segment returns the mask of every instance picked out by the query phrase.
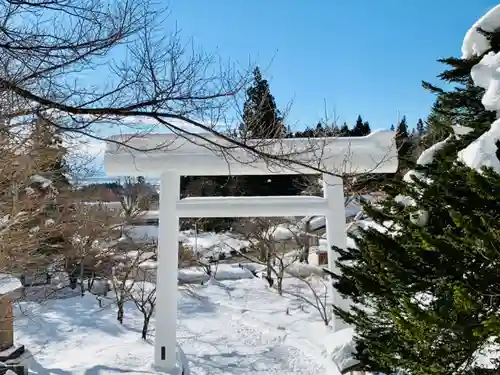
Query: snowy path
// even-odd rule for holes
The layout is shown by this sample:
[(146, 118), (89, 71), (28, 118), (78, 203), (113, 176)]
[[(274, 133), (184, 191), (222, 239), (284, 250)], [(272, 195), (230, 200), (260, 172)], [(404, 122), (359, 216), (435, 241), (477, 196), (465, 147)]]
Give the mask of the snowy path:
[(218, 305), (212, 317), (206, 316), (202, 320), (190, 319), (181, 323), (180, 328), (179, 343), (183, 348), (190, 365), (191, 375), (247, 374), (290, 374), (317, 375), (324, 374), (325, 370), (317, 360), (296, 347), (288, 343), (288, 336), (286, 332), (274, 331), (262, 326), (248, 324), (245, 320), (245, 315)]
[[(280, 326), (280, 322), (287, 324), (282, 318), (285, 318), (284, 309), (272, 310), (273, 304), (269, 302), (270, 292), (263, 287), (261, 293), (252, 288), (251, 292), (240, 288), (234, 289), (220, 284), (221, 288), (212, 287), (205, 294), (201, 290), (202, 297), (196, 302), (191, 299), (181, 301), (179, 331), (179, 341), (190, 363), (191, 375), (246, 374), (328, 374), (334, 375), (338, 373), (338, 368), (324, 357), (321, 348), (295, 332)], [(260, 305), (260, 309), (252, 309), (254, 304)], [(197, 311), (196, 315), (192, 314), (193, 309)], [(224, 293), (226, 298), (221, 298)]]

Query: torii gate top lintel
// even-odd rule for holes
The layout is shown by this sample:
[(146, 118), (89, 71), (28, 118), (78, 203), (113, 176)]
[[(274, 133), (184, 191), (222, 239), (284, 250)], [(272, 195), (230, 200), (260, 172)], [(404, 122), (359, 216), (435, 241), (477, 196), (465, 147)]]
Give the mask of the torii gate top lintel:
[[(112, 176), (131, 175), (135, 176), (158, 177), (165, 171), (177, 171), (183, 175), (197, 176), (224, 175), (312, 174), (318, 174), (320, 170), (338, 174), (387, 173), (395, 173), (397, 169), (397, 152), (393, 131), (377, 131), (363, 137), (332, 137), (247, 140), (245, 144), (269, 155), (274, 155), (286, 161), (275, 161), (259, 157), (254, 153), (213, 134), (202, 134), (182, 136), (175, 134), (149, 134), (145, 135), (125, 134), (110, 137), (106, 143), (106, 151), (104, 157), (104, 167), (107, 175)], [(311, 169), (306, 166), (312, 166), (318, 169)]]

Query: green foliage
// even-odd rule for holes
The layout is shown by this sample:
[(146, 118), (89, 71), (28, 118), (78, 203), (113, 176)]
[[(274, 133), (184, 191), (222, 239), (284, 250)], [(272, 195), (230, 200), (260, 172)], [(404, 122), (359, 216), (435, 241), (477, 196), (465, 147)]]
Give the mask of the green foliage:
[(351, 137), (352, 136), (365, 136), (369, 134), (370, 134), (371, 130), (368, 122), (364, 122), (361, 116), (362, 115), (359, 115), (353, 128), (350, 132)]
[(424, 122), (419, 118), (417, 122), (416, 129), (417, 134), (419, 137), (423, 136), (426, 130), (425, 127)]
[(284, 124), (283, 119), (276, 105), (274, 97), (270, 92), (268, 81), (263, 79), (259, 68), (254, 68), (254, 79), (253, 84), (246, 90), (247, 98), (244, 104), (243, 113), (243, 123), (240, 130), (244, 138), (266, 139), (283, 137), (286, 133), (286, 128)]
[[(470, 360), (474, 352), (485, 345), (500, 330), (500, 251), (500, 200), (500, 176), (491, 171), (481, 174), (462, 165), (445, 163), (430, 167), (425, 173), (435, 182), (429, 187), (422, 183), (402, 186), (399, 190), (417, 201), (417, 207), (406, 207), (388, 199), (382, 212), (367, 205), (366, 210), (376, 223), (387, 226), (390, 221), (391, 234), (385, 234), (373, 229), (364, 230), (356, 239), (358, 249), (341, 250), (340, 269), (343, 275), (336, 283), (337, 291), (366, 307), (349, 311), (336, 311), (345, 321), (356, 326), (358, 334), (357, 343), (359, 358), (367, 370), (390, 373), (401, 368), (412, 374), (467, 374), (470, 368), (459, 370), (460, 366)], [(415, 225), (411, 220), (411, 214), (423, 209), (429, 211), (430, 219), (426, 226)], [(345, 261), (355, 262), (347, 266)]]
[[(386, 232), (370, 228), (360, 231), (355, 238), (357, 249), (338, 250), (341, 255), (339, 263), (340, 273), (336, 279), (335, 286), (339, 293), (353, 300), (358, 305), (348, 312), (337, 308), (337, 313), (348, 323), (356, 327), (357, 356), (365, 370), (390, 374), (399, 371), (412, 375), (485, 374), (498, 373), (499, 366), (493, 371), (478, 368), (473, 364), (474, 353), (494, 342), (499, 343), (500, 319), (500, 190), (500, 175), (491, 170), (485, 170), (480, 173), (456, 162), (457, 152), (483, 133), (495, 119), (495, 114), (484, 109), (481, 103), (482, 89), (473, 86), (470, 77), (470, 69), (478, 60), (463, 60), (452, 58), (440, 60), (450, 68), (439, 77), (455, 86), (449, 92), (424, 82), (425, 87), (438, 96), (426, 123), (427, 127), (423, 142), (441, 140), (451, 132), (451, 126), (456, 124), (471, 127), (473, 132), (459, 140), (453, 140), (436, 155), (433, 164), (414, 167), (430, 184), (418, 179), (412, 183), (394, 180), (384, 188), (390, 197), (379, 207), (365, 205), (365, 210), (375, 223), (388, 227)], [(415, 205), (403, 205), (393, 198), (398, 195), (410, 197)], [(428, 213), (428, 221), (423, 226), (411, 218)], [(405, 123), (397, 128), (404, 135)], [(400, 145), (405, 137), (398, 134)]]

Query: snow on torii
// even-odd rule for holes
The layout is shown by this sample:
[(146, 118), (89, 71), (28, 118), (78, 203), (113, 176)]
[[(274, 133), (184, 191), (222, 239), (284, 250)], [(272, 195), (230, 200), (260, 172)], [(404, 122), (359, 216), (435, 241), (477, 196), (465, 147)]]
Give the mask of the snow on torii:
[[(333, 246), (346, 248), (344, 197), (342, 179), (331, 174), (395, 173), (398, 165), (394, 132), (378, 131), (364, 137), (295, 138), (276, 140), (256, 140), (254, 144), (260, 152), (288, 160), (278, 162), (257, 156), (254, 152), (232, 145), (226, 140), (211, 134), (182, 137), (173, 134), (125, 135), (113, 136), (108, 140), (104, 157), (104, 168), (108, 176), (135, 176), (160, 177), (160, 202), (158, 252), (155, 359), (155, 365), (171, 373), (179, 372), (176, 356), (177, 284), (179, 217), (264, 217), (322, 215), (326, 217), (327, 238), (329, 251), (328, 267), (335, 272), (336, 253), (331, 250)], [(180, 176), (304, 174), (319, 174), (323, 172), (324, 197), (290, 196), (258, 197), (201, 197), (180, 199)]]

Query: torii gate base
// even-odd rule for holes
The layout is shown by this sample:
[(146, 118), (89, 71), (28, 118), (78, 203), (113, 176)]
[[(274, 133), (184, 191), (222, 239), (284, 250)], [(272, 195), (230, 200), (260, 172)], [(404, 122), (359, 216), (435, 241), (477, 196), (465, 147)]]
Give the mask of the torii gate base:
[[(182, 364), (178, 363), (176, 343), (177, 307), (178, 291), (177, 286), (179, 217), (273, 217), (313, 215), (326, 217), (328, 252), (328, 266), (331, 271), (336, 272), (335, 262), (338, 256), (331, 247), (346, 248), (344, 196), (342, 178), (323, 173), (323, 197), (290, 196), (260, 197), (205, 197), (180, 199), (180, 174), (194, 176), (231, 175), (318, 174), (317, 169), (312, 169), (306, 165), (315, 165), (326, 171), (356, 173), (394, 173), (397, 169), (397, 153), (393, 132), (376, 132), (366, 137), (340, 138), (285, 139), (278, 142), (270, 140), (259, 140), (269, 145), (265, 152), (274, 153), (293, 154), (295, 159), (301, 162), (302, 166), (271, 166), (264, 160), (257, 159), (246, 150), (230, 148), (230, 158), (226, 158), (213, 151), (213, 143), (204, 143), (195, 137), (187, 140), (172, 134), (152, 135), (141, 137), (126, 135), (114, 137), (108, 142), (104, 160), (105, 171), (110, 175), (160, 176), (160, 201), (156, 303), (155, 367), (160, 368), (168, 373), (177, 375), (182, 373)], [(343, 302), (335, 297), (333, 287), (330, 282), (329, 298), (331, 305)], [(160, 145), (171, 149), (164, 151), (141, 152), (136, 149), (154, 149)], [(224, 147), (223, 141), (211, 135), (203, 135), (206, 139), (210, 138)], [(120, 146), (115, 142), (124, 142), (136, 150)], [(333, 328), (339, 328), (339, 322), (332, 318)]]

